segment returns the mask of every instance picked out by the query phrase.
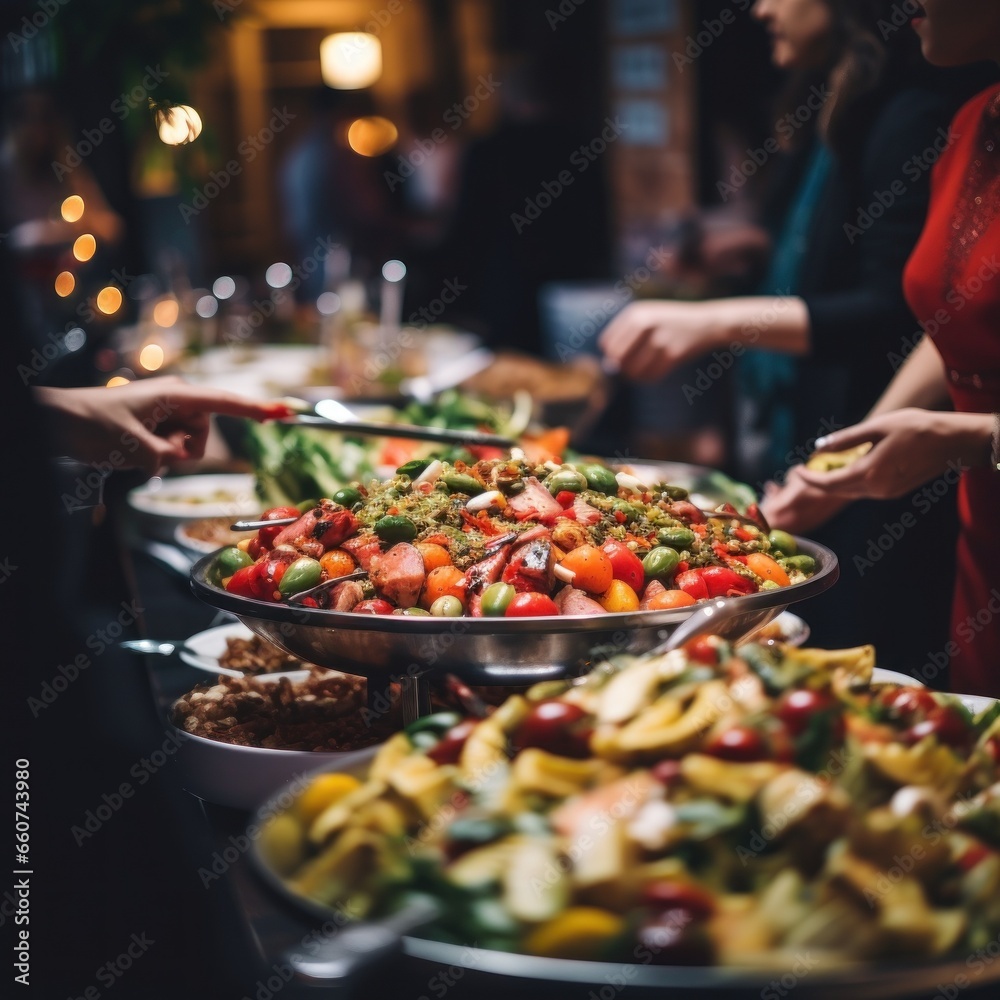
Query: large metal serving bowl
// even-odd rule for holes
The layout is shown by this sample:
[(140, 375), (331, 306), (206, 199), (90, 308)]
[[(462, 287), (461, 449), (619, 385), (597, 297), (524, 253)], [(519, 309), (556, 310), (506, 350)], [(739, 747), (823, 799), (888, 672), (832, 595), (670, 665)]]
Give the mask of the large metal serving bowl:
[[(245, 598), (229, 593), (207, 579), (215, 554), (203, 558), (191, 569), (193, 593), (215, 607), (235, 615), (254, 632), (302, 660), (375, 679), (451, 672), (474, 684), (522, 685), (582, 672), (595, 657), (612, 653), (643, 654), (658, 644), (699, 607), (588, 616), (546, 616), (531, 618), (444, 618), (366, 615), (306, 608)], [(840, 575), (837, 558), (830, 548), (799, 538), (799, 552), (815, 557), (818, 569), (810, 579), (791, 586), (736, 598), (745, 612), (733, 619), (723, 634), (736, 641), (774, 618), (792, 604), (812, 597), (830, 588)]]

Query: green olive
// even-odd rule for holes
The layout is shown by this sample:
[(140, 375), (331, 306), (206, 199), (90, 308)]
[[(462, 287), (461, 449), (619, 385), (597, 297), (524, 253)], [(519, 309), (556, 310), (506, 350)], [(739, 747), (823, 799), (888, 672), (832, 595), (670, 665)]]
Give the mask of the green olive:
[(289, 565), (282, 576), (278, 586), (279, 592), (285, 596), (293, 595), (317, 585), (320, 581), (322, 570), (319, 562), (313, 558), (304, 556), (297, 559)]
[(319, 502), (317, 499), (303, 500), (294, 506), (302, 513), (306, 513), (316, 507)]
[(439, 737), (462, 721), (462, 716), (455, 712), (445, 711), (421, 717), (408, 724), (404, 730), (408, 736), (412, 737), (421, 732), (429, 732)]
[(471, 475), (452, 471), (440, 477), (451, 493), (460, 493), (475, 496), (485, 491), (486, 487)]
[(404, 616), (410, 616), (421, 617), (430, 616), (431, 612), (419, 607), (411, 607), (404, 609), (400, 609), (400, 613)]
[(551, 494), (555, 496), (564, 491), (568, 491), (576, 493), (588, 488), (588, 480), (583, 474), (571, 469), (565, 468), (552, 473), (545, 479), (544, 484)]
[(233, 575), (237, 570), (252, 565), (254, 561), (248, 554), (236, 547), (229, 547), (222, 550), (217, 556), (216, 565), (220, 578), (224, 579)]
[(774, 529), (769, 533), (768, 538), (770, 544), (770, 548), (777, 551), (786, 556), (793, 556), (797, 554), (798, 550), (797, 542), (793, 536), (787, 532), (778, 529)]
[(674, 549), (664, 546), (658, 546), (650, 551), (642, 561), (643, 568), (647, 577), (651, 579), (662, 579), (670, 576), (676, 569), (680, 561), (679, 553)]
[(667, 484), (656, 484), (655, 491), (660, 492), (668, 499), (672, 501), (680, 501), (687, 500), (689, 496), (689, 491), (684, 488)]
[(622, 499), (615, 501), (613, 509), (616, 514), (621, 513), (624, 517), (624, 523), (629, 524), (637, 520), (641, 512), (636, 506)]
[(376, 521), (373, 527), (376, 534), (382, 541), (390, 543), (409, 542), (417, 536), (417, 527), (411, 519), (403, 515), (386, 515)]
[(604, 466), (594, 463), (583, 466), (579, 471), (585, 476), (589, 489), (612, 496), (617, 495), (618, 483), (614, 471)]
[(816, 568), (816, 562), (813, 557), (805, 554), (800, 554), (779, 559), (779, 563), (787, 570), (797, 570), (807, 575), (813, 573)]
[(659, 545), (666, 546), (678, 550), (690, 550), (697, 536), (691, 529), (678, 525), (659, 529), (657, 533), (657, 541)]
[(482, 615), (490, 617), (502, 617), (516, 595), (516, 591), (513, 586), (502, 582), (497, 582), (486, 588), (482, 594), (481, 603)]
[(363, 498), (359, 489), (353, 486), (346, 486), (336, 491), (331, 498), (336, 503), (346, 508), (351, 509), (357, 504), (362, 502)]
[(430, 606), (430, 615), (437, 617), (459, 617), (463, 615), (464, 609), (461, 601), (456, 597), (452, 595), (445, 595), (436, 599)]

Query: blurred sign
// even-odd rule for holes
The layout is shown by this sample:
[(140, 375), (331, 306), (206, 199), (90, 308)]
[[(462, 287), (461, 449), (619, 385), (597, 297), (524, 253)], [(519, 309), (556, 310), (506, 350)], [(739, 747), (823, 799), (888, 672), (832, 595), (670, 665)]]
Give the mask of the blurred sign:
[(663, 45), (638, 45), (620, 46), (612, 52), (612, 83), (615, 88), (622, 91), (647, 91), (664, 89), (667, 84), (667, 55)]
[(678, 0), (614, 0), (611, 13), (612, 31), (623, 36), (634, 36), (666, 32), (676, 30), (678, 23)]
[(622, 136), (623, 144), (631, 146), (647, 146), (658, 147), (667, 145), (670, 131), (668, 109), (657, 99), (626, 99), (618, 101), (616, 108), (618, 118), (625, 126)]

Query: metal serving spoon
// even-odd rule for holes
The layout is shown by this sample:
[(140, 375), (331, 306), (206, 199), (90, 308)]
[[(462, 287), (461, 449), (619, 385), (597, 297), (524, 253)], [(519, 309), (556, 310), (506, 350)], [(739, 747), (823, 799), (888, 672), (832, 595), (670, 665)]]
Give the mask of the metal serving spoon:
[(243, 678), (247, 676), (244, 672), (218, 665), (214, 659), (197, 652), (184, 641), (161, 641), (150, 639), (122, 640), (118, 647), (124, 650), (138, 654), (170, 656), (176, 653), (185, 652), (190, 656), (204, 662), (213, 672), (237, 678)]

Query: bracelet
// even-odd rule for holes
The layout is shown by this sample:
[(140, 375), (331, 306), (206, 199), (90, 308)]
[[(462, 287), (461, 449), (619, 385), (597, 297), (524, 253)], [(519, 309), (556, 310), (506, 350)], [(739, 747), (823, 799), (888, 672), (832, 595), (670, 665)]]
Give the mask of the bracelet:
[(994, 413), (994, 424), (992, 437), (991, 460), (991, 467), (1000, 473), (1000, 413)]

